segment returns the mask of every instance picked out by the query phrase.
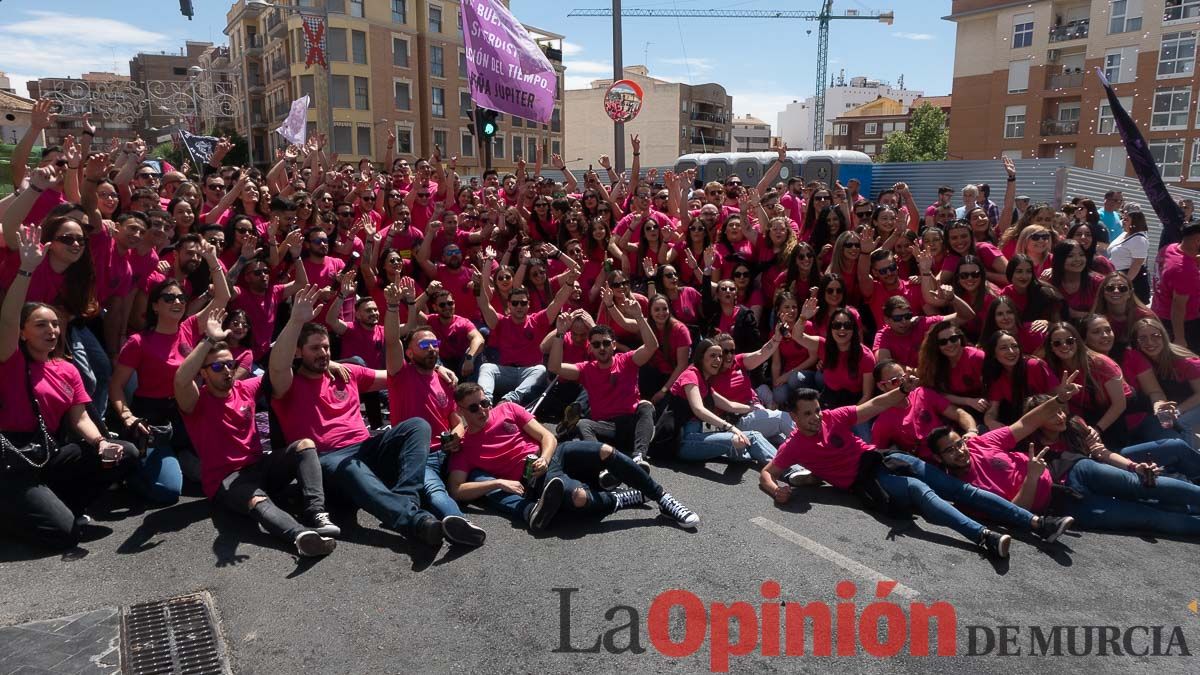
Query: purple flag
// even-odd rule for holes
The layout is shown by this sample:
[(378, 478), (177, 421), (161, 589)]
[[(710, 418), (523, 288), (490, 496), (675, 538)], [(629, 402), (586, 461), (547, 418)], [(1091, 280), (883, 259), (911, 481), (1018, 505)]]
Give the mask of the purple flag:
[(468, 77), (472, 99), (479, 106), (545, 124), (551, 121), (556, 94), (557, 76), (553, 66), (519, 21), (497, 0), (468, 0), (461, 4)]

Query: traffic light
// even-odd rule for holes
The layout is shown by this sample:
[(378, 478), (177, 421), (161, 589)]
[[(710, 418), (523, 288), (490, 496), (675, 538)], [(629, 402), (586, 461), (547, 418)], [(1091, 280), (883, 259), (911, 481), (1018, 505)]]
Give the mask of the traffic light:
[(186, 16), (191, 21), (194, 15), (193, 0), (180, 0), (180, 7), (182, 15)]
[(471, 126), (471, 132), (479, 138), (486, 140), (493, 138), (498, 130), (497, 119), (498, 113), (492, 110), (476, 107), (474, 111), (474, 122)]

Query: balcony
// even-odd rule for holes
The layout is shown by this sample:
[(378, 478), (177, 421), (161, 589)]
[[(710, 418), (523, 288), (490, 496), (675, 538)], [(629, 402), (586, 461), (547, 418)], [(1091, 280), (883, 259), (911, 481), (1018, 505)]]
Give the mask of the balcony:
[(273, 36), (277, 33), (282, 31), (286, 28), (286, 23), (281, 16), (281, 10), (275, 9), (268, 17), (266, 21), (267, 33), (268, 35)]
[(265, 41), (261, 35), (255, 34), (248, 34), (246, 41), (246, 55), (256, 55), (260, 53), (265, 44)]
[(273, 77), (277, 78), (286, 76), (288, 68), (288, 61), (281, 55), (271, 60), (271, 67), (270, 71)]
[(1055, 26), (1050, 29), (1049, 40), (1050, 43), (1055, 43), (1087, 38), (1089, 34), (1090, 23), (1090, 19), (1080, 19), (1061, 26)]
[(1076, 135), (1079, 130), (1079, 121), (1075, 120), (1070, 121), (1048, 120), (1042, 120), (1040, 132), (1042, 136), (1065, 136)]
[(248, 93), (262, 93), (265, 86), (265, 84), (260, 76), (253, 74), (248, 77), (246, 83)]
[(1073, 72), (1068, 72), (1053, 74), (1048, 74), (1046, 82), (1046, 89), (1051, 90), (1076, 88), (1082, 86), (1084, 79), (1084, 73), (1080, 70)]
[(727, 141), (712, 137), (698, 136), (692, 136), (690, 140), (693, 145), (698, 145), (710, 148), (723, 148), (729, 145)]
[(728, 123), (728, 116), (723, 114), (694, 111), (690, 113), (689, 118), (694, 121), (704, 122), (712, 124), (723, 125)]
[(256, 128), (263, 127), (267, 127), (267, 122), (264, 118), (261, 112), (254, 112), (252, 115), (252, 126)]

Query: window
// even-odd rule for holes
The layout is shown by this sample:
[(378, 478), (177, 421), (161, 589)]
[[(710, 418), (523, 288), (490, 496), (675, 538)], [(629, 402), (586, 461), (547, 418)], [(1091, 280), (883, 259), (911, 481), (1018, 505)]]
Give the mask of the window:
[(431, 89), (431, 112), (434, 117), (444, 118), (446, 116), (445, 109), (445, 90), (441, 88), (435, 87)]
[(878, 124), (875, 122), (869, 122), (865, 124), (864, 132), (864, 136), (873, 136), (877, 135), (878, 131)]
[(476, 141), (474, 135), (463, 131), (460, 138), (461, 147), (460, 154), (465, 157), (473, 157), (475, 154)]
[(1110, 49), (1105, 52), (1104, 71), (1105, 77), (1113, 84), (1133, 82), (1136, 75), (1138, 48), (1134, 46)]
[(1022, 105), (1016, 106), (1008, 106), (1005, 110), (1004, 133), (1004, 138), (1024, 138), (1025, 128), (1026, 106)]
[(345, 0), (324, 0), (329, 13), (345, 14)]
[(1012, 48), (1021, 48), (1031, 46), (1033, 38), (1034, 24), (1034, 17), (1033, 13), (1025, 13), (1014, 16)]
[(550, 128), (551, 131), (556, 133), (561, 132), (561, 109), (555, 108), (552, 112)]
[(1183, 32), (1163, 33), (1161, 41), (1157, 74), (1159, 78), (1165, 78), (1187, 76), (1192, 75), (1196, 52), (1196, 34), (1193, 30)]
[[(1111, 134), (1115, 132), (1115, 120), (1113, 116), (1111, 107), (1107, 102), (1102, 102), (1099, 108), (1097, 134)], [(1118, 98), (1119, 102), (1127, 111), (1132, 104), (1132, 96)]]
[(362, 110), (369, 110), (369, 79), (364, 77), (354, 77), (355, 109)]
[(447, 144), (447, 132), (444, 130), (433, 130), (432, 137), (434, 145), (441, 153), (445, 153), (448, 149)]
[(459, 105), (460, 109), (460, 116), (466, 118), (470, 117), (471, 113), (471, 106), (472, 100), (469, 91), (459, 91), (460, 99)]
[(458, 74), (460, 78), (467, 78), (467, 63), (465, 53), (464, 51), (458, 51)]
[(882, 124), (882, 132), (886, 134), (895, 131), (895, 122), (886, 122)]
[(906, 129), (906, 122), (900, 121), (902, 122), (897, 122), (895, 125), (895, 130), (898, 131), (905, 131)]
[(412, 130), (408, 127), (396, 126), (396, 152), (404, 154), (412, 154), (413, 150), (412, 143)]
[(1022, 59), (1022, 60), (1010, 62), (1008, 74), (1008, 93), (1015, 93), (1026, 92), (1028, 88), (1031, 59)]
[(523, 125), (521, 118), (517, 117), (513, 117), (510, 125), (514, 128), (521, 128)]
[(1058, 121), (1065, 122), (1078, 121), (1080, 117), (1081, 107), (1079, 103), (1065, 103), (1059, 105), (1058, 114)]
[(1188, 180), (1200, 180), (1200, 140), (1193, 141), (1191, 160), (1189, 164)]
[(397, 81), (394, 84), (394, 107), (399, 110), (411, 110), (411, 94), (410, 83)]
[(1180, 139), (1170, 139), (1166, 140), (1151, 140), (1148, 145), (1152, 156), (1157, 165), (1164, 180), (1179, 180), (1182, 176), (1182, 170), (1184, 150), (1184, 141)]
[(1109, 30), (1110, 34), (1130, 32), (1140, 30), (1142, 22), (1141, 0), (1113, 0), (1111, 4)]
[(316, 100), (314, 86), (314, 75), (301, 75), (299, 78), (300, 96), (309, 96), (309, 108), (315, 108), (315, 102)]
[(333, 151), (339, 154), (348, 155), (353, 154), (352, 135), (352, 130), (350, 126), (346, 125), (335, 125), (333, 131)]
[(1193, 18), (1200, 16), (1200, 0), (1165, 0), (1163, 21), (1175, 21)]
[(173, 70), (173, 74), (177, 76), (186, 76), (188, 73), (186, 68), (180, 67), (174, 67)]
[(432, 76), (439, 77), (444, 77), (444, 51), (442, 47), (438, 46), (430, 46), (430, 72)]
[(407, 22), (407, 15), (406, 0), (392, 0), (391, 4), (392, 22), (395, 23), (403, 24)]
[(351, 31), (352, 45), (352, 52), (353, 62), (357, 64), (367, 64), (367, 44), (366, 33), (361, 31)]
[(361, 156), (368, 156), (372, 155), (371, 138), (371, 127), (368, 125), (359, 125), (356, 130), (357, 134), (357, 153)]
[(338, 108), (350, 108), (349, 83), (349, 77), (342, 75), (334, 75), (332, 78), (332, 85), (331, 97), (333, 107)]
[(551, 148), (552, 146), (552, 155), (561, 155), (561, 146), (560, 142), (556, 140), (557, 141), (552, 141)]
[(330, 61), (339, 61), (343, 62), (347, 60), (347, 51), (346, 32), (344, 28), (327, 28), (327, 56)]
[(874, 154), (876, 151), (876, 144), (865, 144), (862, 151), (867, 154)]
[[(350, 16), (359, 18), (363, 18), (365, 16), (364, 11), (364, 0), (350, 0)], [(361, 151), (360, 154), (369, 154)]]
[(844, 136), (848, 135), (848, 124), (844, 123), (840, 123), (836, 125), (837, 129), (836, 135)]
[(429, 32), (442, 33), (442, 9), (440, 8), (431, 6), (428, 11), (429, 15)]
[(393, 54), (393, 65), (397, 67), (408, 68), (409, 64), (408, 44), (407, 40), (399, 38), (393, 38), (392, 42)]
[(532, 162), (537, 155), (538, 139), (530, 136), (527, 140), (527, 151), (526, 158)]
[(1186, 128), (1191, 96), (1191, 90), (1190, 86), (1175, 87), (1156, 89), (1154, 94), (1151, 124), (1151, 130), (1161, 130), (1182, 129)]
[(504, 138), (498, 135), (493, 137), (493, 154), (494, 158), (504, 158), (504, 153), (505, 149)]

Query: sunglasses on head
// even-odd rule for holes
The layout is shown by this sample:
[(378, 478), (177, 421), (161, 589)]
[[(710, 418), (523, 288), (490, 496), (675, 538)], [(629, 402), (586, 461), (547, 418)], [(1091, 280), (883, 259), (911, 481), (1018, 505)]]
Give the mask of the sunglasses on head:
[(478, 402), (465, 406), (466, 410), (471, 413), (477, 413), (485, 409), (490, 409), (493, 407), (493, 403), (489, 400), (485, 398)]
[(609, 339), (591, 341), (590, 344), (593, 349), (611, 348), (614, 345), (613, 340)]
[(224, 371), (234, 371), (238, 366), (237, 360), (227, 360), (225, 361), (217, 361), (212, 363), (207, 366), (212, 372), (217, 373)]
[(1055, 339), (1051, 341), (1052, 348), (1059, 348), (1065, 346), (1073, 346), (1076, 344), (1076, 340), (1073, 336), (1069, 336), (1061, 339)]
[(424, 339), (417, 342), (418, 348), (423, 350), (436, 349), (440, 347), (440, 340), (436, 339)]
[(833, 330), (852, 330), (854, 326), (853, 322), (845, 321), (838, 321), (830, 323), (830, 328)]
[(956, 344), (962, 342), (963, 336), (959, 334), (955, 334), (944, 338), (938, 338), (937, 341), (938, 346), (946, 346), (952, 344)]

